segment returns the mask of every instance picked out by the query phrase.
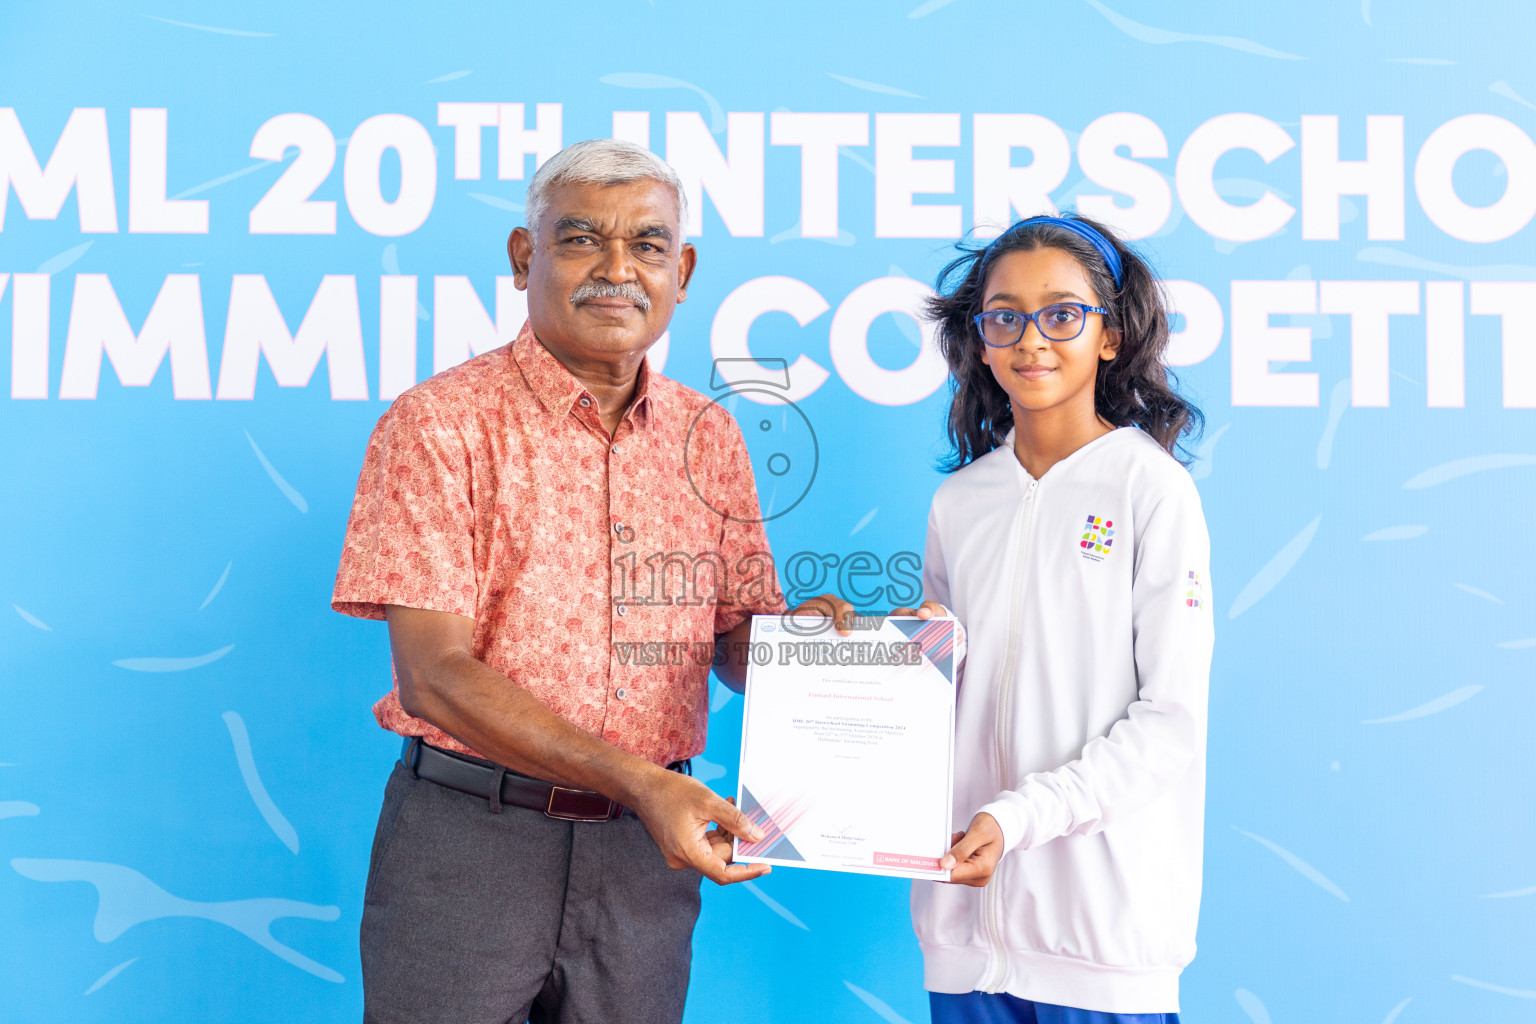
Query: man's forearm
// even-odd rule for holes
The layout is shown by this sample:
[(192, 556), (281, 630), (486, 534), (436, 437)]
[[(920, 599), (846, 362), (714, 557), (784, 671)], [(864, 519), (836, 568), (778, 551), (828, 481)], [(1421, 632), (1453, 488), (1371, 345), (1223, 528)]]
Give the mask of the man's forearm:
[(409, 693), (408, 713), (429, 721), (487, 758), (523, 774), (562, 785), (597, 791), (620, 803), (633, 806), (649, 775), (662, 770), (647, 760), (634, 756), (571, 724), (505, 676), (466, 653), (456, 653), (408, 673), (401, 667), (402, 699)]
[(752, 618), (748, 617), (727, 633), (717, 635), (717, 652), (715, 673), (721, 682), (736, 693), (744, 693), (748, 645), (750, 641)]
[(759, 876), (767, 867), (730, 865), (728, 843), (709, 836), (708, 824), (716, 822), (733, 834), (757, 841), (762, 831), (705, 784), (627, 753), (566, 721), (510, 678), (476, 658), (471, 651), (475, 620), (450, 613), (392, 605), (386, 609), (401, 706), (407, 713), (432, 723), (492, 760), (514, 770), (552, 783), (597, 791), (634, 811), (654, 838), (667, 863), (674, 868), (693, 867), (722, 885)]

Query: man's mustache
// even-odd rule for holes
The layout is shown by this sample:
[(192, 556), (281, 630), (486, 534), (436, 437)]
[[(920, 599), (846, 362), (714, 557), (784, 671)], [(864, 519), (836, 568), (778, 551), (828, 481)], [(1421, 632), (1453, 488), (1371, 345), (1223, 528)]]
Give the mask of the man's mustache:
[(569, 301), (574, 306), (599, 299), (620, 298), (632, 303), (642, 312), (649, 312), (652, 303), (645, 291), (638, 285), (632, 282), (611, 283), (587, 282), (577, 287), (572, 293)]

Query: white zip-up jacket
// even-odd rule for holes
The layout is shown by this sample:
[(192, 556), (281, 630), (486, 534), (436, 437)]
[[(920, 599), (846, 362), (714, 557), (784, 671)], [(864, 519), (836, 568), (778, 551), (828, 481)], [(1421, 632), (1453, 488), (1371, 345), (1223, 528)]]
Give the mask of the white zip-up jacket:
[(981, 810), (996, 817), (1007, 850), (985, 889), (923, 881), (913, 884), (912, 909), (929, 991), (957, 993), (981, 990), (1088, 1010), (1119, 1013), (1177, 1012), (1179, 972), (1194, 956), (1201, 876), (1208, 677), (1213, 643), (1208, 537), (1197, 491), (1186, 470), (1138, 428), (1120, 428), (1091, 442), (1034, 479), (1019, 463), (1010, 441), (952, 475), (935, 493), (928, 523), (924, 597), (950, 608), (966, 630), (968, 648), (958, 693), (954, 807), (956, 832)]

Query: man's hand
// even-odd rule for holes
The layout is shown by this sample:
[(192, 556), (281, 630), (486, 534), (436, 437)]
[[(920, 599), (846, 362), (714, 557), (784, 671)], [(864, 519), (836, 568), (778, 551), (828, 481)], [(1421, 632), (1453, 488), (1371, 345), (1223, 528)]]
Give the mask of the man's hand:
[[(750, 661), (749, 651), (752, 620), (749, 616), (728, 633), (716, 635), (716, 648), (715, 675), (730, 689), (737, 693), (744, 693), (747, 666)], [(783, 618), (798, 616), (829, 619), (839, 635), (846, 636), (852, 633), (852, 621), (857, 612), (850, 603), (830, 593), (808, 599), (793, 610), (783, 614)], [(805, 632), (795, 628), (796, 636), (812, 635), (822, 631), (818, 628)]]
[(857, 614), (853, 605), (834, 594), (829, 593), (810, 598), (788, 613), (789, 616), (818, 616), (830, 619), (838, 634), (842, 636), (852, 635), (853, 619)]
[[(731, 863), (734, 855), (733, 842), (734, 836), (730, 831), (718, 825), (705, 834), (705, 838), (715, 856), (727, 863)], [(771, 873), (771, 865), (756, 865), (764, 869), (761, 874)], [(732, 797), (726, 797), (726, 802), (734, 806), (736, 800)]]
[(952, 848), (940, 859), (940, 868), (951, 870), (950, 883), (981, 887), (987, 885), (1003, 852), (1004, 838), (1000, 827), (995, 818), (984, 812), (974, 816), (966, 832), (952, 835)]
[(925, 601), (916, 609), (904, 607), (893, 609), (889, 614), (895, 616), (916, 616), (925, 620), (937, 617), (943, 617), (951, 614), (945, 607), (935, 601)]
[[(749, 841), (759, 841), (764, 835), (731, 801), (720, 797), (702, 783), (690, 777), (658, 768), (658, 775), (632, 807), (645, 825), (671, 868), (678, 869), (692, 867), (718, 884), (723, 885), (750, 880), (769, 873), (769, 864), (732, 864), (731, 836), (736, 836)], [(709, 829), (710, 822), (718, 823), (716, 829)]]

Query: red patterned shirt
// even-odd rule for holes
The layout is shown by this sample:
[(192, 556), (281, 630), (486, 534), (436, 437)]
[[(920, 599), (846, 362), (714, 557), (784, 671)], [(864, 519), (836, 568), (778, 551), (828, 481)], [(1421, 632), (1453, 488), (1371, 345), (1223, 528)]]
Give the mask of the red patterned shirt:
[[(331, 606), (346, 614), (381, 620), (389, 603), (473, 617), (474, 655), (577, 726), (657, 765), (696, 755), (704, 748), (708, 711), (708, 679), (714, 640), (754, 612), (777, 613), (783, 606), (759, 510), (750, 460), (736, 422), (721, 406), (641, 365), (634, 399), (613, 436), (602, 426), (597, 401), (525, 326), (514, 342), (435, 376), (401, 395), (379, 422), (368, 445), (346, 535)], [(403, 711), (396, 686), (373, 707), (381, 727), (455, 750), (474, 752), (431, 724)]]

